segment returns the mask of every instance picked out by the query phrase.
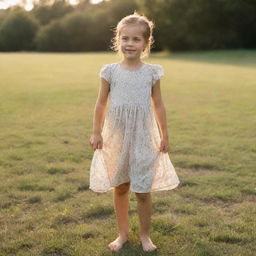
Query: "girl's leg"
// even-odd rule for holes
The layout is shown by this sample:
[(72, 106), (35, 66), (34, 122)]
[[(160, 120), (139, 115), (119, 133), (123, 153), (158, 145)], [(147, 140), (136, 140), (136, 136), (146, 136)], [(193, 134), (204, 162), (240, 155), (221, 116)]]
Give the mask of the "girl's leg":
[(108, 245), (111, 250), (118, 251), (127, 240), (128, 238), (128, 229), (129, 231), (128, 224), (128, 219), (129, 199), (129, 192), (130, 182), (119, 185), (119, 186), (114, 188), (114, 206), (118, 225), (119, 229), (119, 235), (116, 240), (115, 240)]
[(151, 218), (152, 210), (152, 205), (151, 194), (149, 193), (136, 193), (137, 201), (137, 209), (139, 217), (140, 223), (140, 238), (142, 245), (144, 251), (152, 251), (156, 249), (157, 248), (152, 242), (149, 235)]

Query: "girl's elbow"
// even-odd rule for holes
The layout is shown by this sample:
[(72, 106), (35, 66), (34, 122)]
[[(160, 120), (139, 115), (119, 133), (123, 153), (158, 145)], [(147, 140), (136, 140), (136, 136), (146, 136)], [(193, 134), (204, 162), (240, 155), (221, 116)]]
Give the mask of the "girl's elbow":
[(107, 99), (98, 99), (96, 103), (96, 105), (100, 108), (104, 108), (107, 104)]
[(165, 107), (162, 101), (158, 101), (160, 102), (154, 102), (154, 105), (155, 109), (165, 109)]

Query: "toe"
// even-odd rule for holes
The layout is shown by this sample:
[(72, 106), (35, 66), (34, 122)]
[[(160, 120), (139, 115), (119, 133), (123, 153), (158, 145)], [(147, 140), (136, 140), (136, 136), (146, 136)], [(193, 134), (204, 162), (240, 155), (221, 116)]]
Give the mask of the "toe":
[(114, 251), (118, 251), (119, 249), (120, 248), (116, 245), (115, 244)]
[(108, 245), (111, 250), (115, 249), (114, 248), (114, 247), (113, 243), (111, 243)]

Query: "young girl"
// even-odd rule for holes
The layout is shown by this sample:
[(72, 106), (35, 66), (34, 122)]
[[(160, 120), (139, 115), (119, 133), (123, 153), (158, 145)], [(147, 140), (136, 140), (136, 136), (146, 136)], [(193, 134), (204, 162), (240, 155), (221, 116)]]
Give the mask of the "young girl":
[[(94, 151), (90, 169), (90, 189), (96, 192), (105, 192), (114, 188), (114, 205), (119, 231), (118, 237), (107, 246), (112, 250), (117, 252), (128, 239), (128, 229), (129, 189), (136, 194), (138, 215), (140, 223), (140, 240), (144, 251), (152, 251), (157, 248), (151, 240), (149, 234), (152, 204), (150, 191), (173, 190), (180, 182), (168, 154), (168, 134), (165, 108), (161, 97), (160, 86), (160, 78), (163, 74), (163, 69), (161, 65), (142, 62), (141, 58), (148, 56), (153, 41), (152, 32), (154, 24), (145, 17), (135, 13), (125, 17), (120, 21), (115, 29), (114, 45), (112, 48), (122, 57), (122, 61), (114, 63), (103, 65), (100, 71), (101, 86), (94, 112), (93, 133), (90, 139), (90, 144)], [(109, 94), (109, 107), (105, 117), (105, 110)], [(104, 124), (101, 132), (103, 118)], [(151, 108), (151, 97), (153, 103)], [(161, 136), (158, 127), (160, 127)]]

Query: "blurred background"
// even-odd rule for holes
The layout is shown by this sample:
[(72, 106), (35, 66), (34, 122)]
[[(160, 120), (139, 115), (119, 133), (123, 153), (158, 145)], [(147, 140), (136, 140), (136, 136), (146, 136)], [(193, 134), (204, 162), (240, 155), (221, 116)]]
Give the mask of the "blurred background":
[(65, 52), (110, 51), (110, 41), (113, 35), (113, 29), (121, 18), (136, 11), (154, 21), (156, 25), (153, 36), (157, 39), (151, 52), (167, 50), (175, 51), (250, 48), (255, 48), (256, 44), (256, 0), (250, 0), (127, 0), (13, 0), (0, 0), (0, 51), (40, 51)]
[[(0, 256), (113, 256), (107, 245), (116, 235), (116, 221), (110, 193), (97, 194), (89, 189), (90, 166), (94, 152), (88, 143), (92, 132), (94, 108), (100, 86), (99, 69), (105, 64), (120, 61), (119, 57), (110, 49), (113, 30), (120, 19), (137, 11), (155, 22), (154, 38), (155, 42), (147, 62), (162, 65), (165, 71), (161, 84), (162, 95), (165, 103), (170, 141), (170, 158), (182, 183), (177, 189), (153, 194), (152, 239), (159, 249), (157, 256), (255, 256), (256, 246), (255, 232), (256, 200), (255, 174), (256, 156), (256, 0), (130, 0), (86, 1), (72, 0), (66, 1), (0, 0), (0, 245)], [(137, 239), (139, 223), (135, 193), (131, 193), (129, 215), (130, 239), (120, 256), (145, 255)]]

